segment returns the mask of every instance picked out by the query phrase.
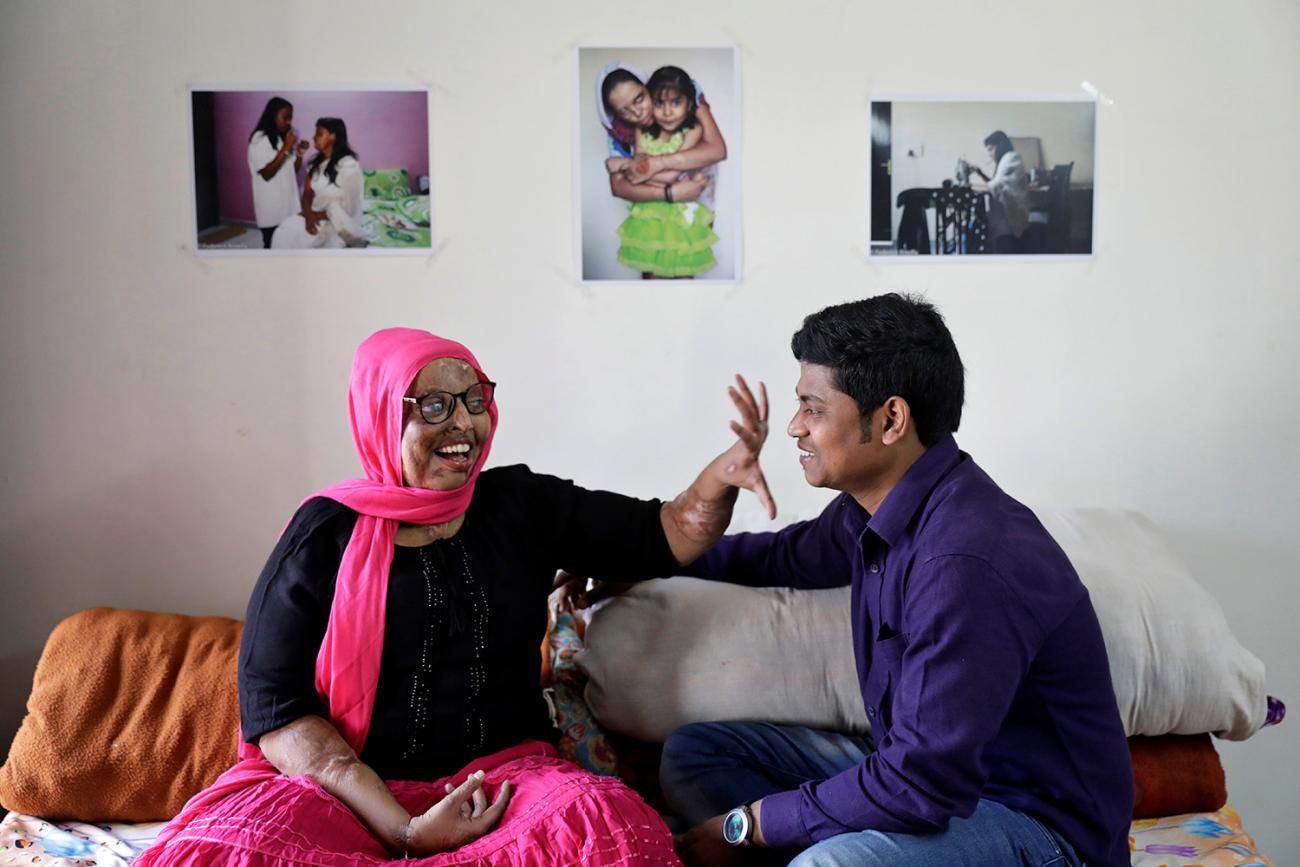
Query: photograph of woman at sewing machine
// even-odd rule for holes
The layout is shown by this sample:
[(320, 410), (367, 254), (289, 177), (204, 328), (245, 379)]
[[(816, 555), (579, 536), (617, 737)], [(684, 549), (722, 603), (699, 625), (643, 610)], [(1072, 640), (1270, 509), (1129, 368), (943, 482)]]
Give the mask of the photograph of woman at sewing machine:
[(880, 256), (939, 255), (1092, 255), (1095, 139), (1095, 101), (1082, 99), (1061, 101), (872, 101), (870, 254)]

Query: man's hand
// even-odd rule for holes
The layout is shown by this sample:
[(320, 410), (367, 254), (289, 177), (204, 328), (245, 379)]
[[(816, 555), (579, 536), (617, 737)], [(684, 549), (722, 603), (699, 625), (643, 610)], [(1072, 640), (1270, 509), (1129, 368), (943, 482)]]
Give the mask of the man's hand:
[(444, 798), (423, 814), (411, 819), (402, 843), (406, 853), (424, 855), (455, 850), (475, 840), (494, 829), (504, 812), (513, 792), (513, 785), (508, 781), (503, 782), (495, 801), (489, 806), (482, 790), (483, 772), (479, 771), (470, 775), (464, 783), (448, 792)]
[(554, 580), (549, 600), (557, 614), (576, 611), (587, 608), (604, 599), (618, 595), (633, 585), (628, 582), (619, 582), (604, 580), (591, 580), (591, 588), (586, 590), (589, 579), (560, 570)]
[(686, 867), (737, 867), (746, 863), (742, 849), (727, 843), (723, 837), (722, 830), (724, 816), (720, 815), (701, 823), (675, 839), (675, 851)]

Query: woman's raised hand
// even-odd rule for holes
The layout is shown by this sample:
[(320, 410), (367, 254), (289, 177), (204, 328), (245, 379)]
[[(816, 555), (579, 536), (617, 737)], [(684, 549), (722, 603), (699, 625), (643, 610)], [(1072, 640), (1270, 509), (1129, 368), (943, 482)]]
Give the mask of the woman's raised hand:
[(766, 510), (770, 518), (776, 518), (776, 507), (759, 462), (759, 456), (768, 434), (769, 403), (764, 382), (760, 382), (759, 397), (757, 401), (742, 375), (736, 374), (736, 385), (728, 387), (728, 393), (741, 415), (741, 421), (732, 420), (729, 425), (738, 438), (735, 444), (715, 460), (714, 465), (721, 473), (724, 483), (752, 491)]
[(445, 797), (422, 815), (411, 818), (403, 844), (406, 853), (424, 855), (455, 850), (483, 836), (495, 828), (504, 812), (513, 793), (513, 784), (508, 781), (503, 782), (495, 800), (489, 805), (482, 787), (484, 776), (481, 770), (470, 775), (461, 785), (453, 788), (447, 783)]

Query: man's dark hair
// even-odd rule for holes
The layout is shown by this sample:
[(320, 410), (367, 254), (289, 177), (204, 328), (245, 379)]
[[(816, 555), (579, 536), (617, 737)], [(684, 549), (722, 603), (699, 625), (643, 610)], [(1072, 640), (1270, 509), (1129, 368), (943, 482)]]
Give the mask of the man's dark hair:
[(958, 351), (940, 313), (933, 305), (916, 296), (892, 293), (832, 306), (808, 316), (790, 342), (796, 360), (832, 368), (835, 387), (854, 399), (865, 424), (871, 413), (893, 395), (906, 399), (922, 445), (931, 446), (958, 429), (964, 398), (964, 370)]

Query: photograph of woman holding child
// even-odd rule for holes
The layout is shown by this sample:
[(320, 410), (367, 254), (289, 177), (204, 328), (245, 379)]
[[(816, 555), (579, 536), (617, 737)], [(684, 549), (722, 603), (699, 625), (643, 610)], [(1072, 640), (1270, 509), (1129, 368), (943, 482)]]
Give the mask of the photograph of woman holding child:
[(580, 100), (580, 211), (582, 223), (581, 273), (584, 280), (690, 279), (733, 280), (738, 272), (739, 201), (735, 143), (730, 150), (719, 125), (719, 115), (734, 129), (738, 106), (733, 49), (583, 49), (578, 50), (583, 91), (595, 94), (594, 107), (587, 98)]

